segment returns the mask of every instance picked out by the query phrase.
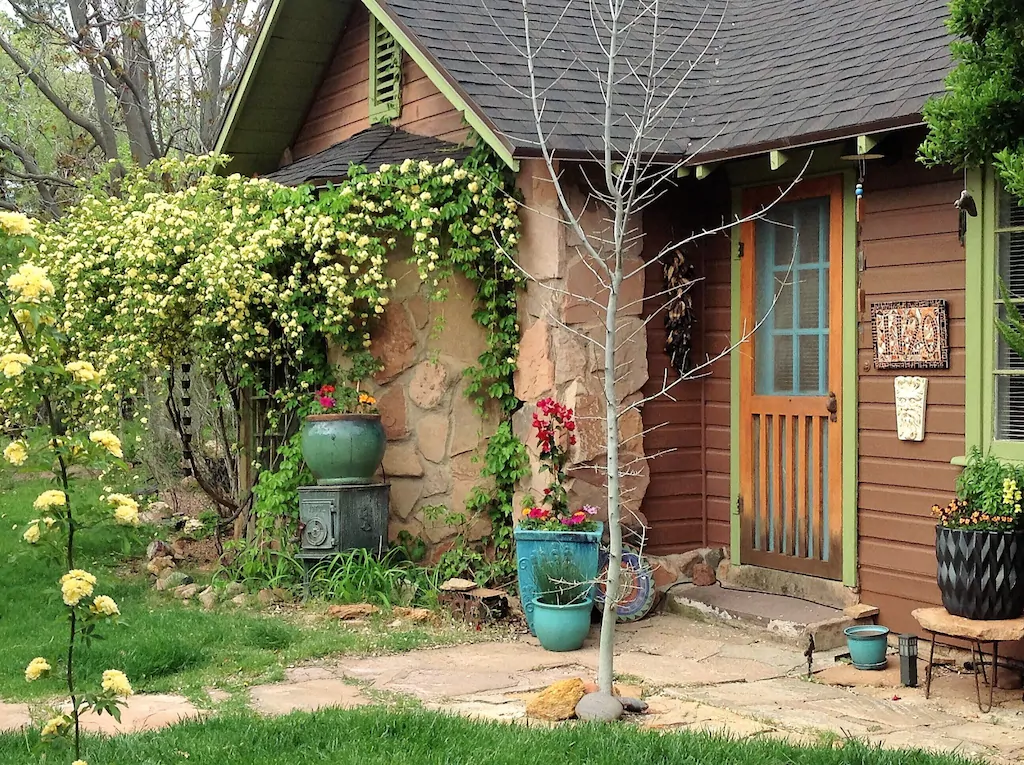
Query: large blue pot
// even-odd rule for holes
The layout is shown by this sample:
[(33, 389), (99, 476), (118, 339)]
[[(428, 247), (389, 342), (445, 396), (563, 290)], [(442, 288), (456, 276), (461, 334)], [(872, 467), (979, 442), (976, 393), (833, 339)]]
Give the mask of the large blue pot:
[(586, 579), (595, 580), (598, 572), (598, 552), (604, 524), (598, 523), (598, 530), (591, 532), (531, 530), (522, 529), (518, 527), (514, 528), (520, 598), (531, 634), (537, 635), (534, 624), (535, 600), (539, 593), (533, 575), (533, 560), (539, 556), (571, 556)]
[(593, 597), (588, 597), (584, 602), (565, 605), (555, 605), (542, 603), (536, 597), (533, 602), (533, 618), (536, 634), (541, 644), (546, 650), (558, 652), (577, 650), (581, 648), (589, 632), (593, 607)]

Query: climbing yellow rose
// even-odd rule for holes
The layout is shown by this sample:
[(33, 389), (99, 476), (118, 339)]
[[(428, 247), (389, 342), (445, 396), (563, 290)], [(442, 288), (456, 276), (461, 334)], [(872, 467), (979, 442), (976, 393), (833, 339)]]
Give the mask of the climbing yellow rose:
[(96, 583), (96, 578), (84, 570), (74, 569), (63, 576), (60, 581), (63, 599), (66, 605), (74, 607), (78, 605), (82, 598), (92, 595), (93, 587)]
[(124, 457), (121, 443), (118, 437), (108, 430), (100, 430), (91, 432), (89, 437), (92, 442), (100, 445), (114, 456), (120, 459)]
[(126, 697), (133, 695), (133, 690), (126, 676), (121, 670), (110, 669), (103, 672), (102, 685), (103, 690), (112, 693), (117, 696)]
[(40, 538), (40, 530), (38, 522), (33, 522), (26, 530), (23, 535), (23, 539), (30, 544), (36, 544)]
[(42, 296), (52, 296), (55, 292), (54, 286), (47, 276), (47, 271), (43, 268), (30, 263), (23, 263), (16, 272), (8, 278), (7, 285), (13, 292), (17, 293), (20, 302), (39, 302)]
[(138, 526), (140, 523), (138, 508), (137, 504), (131, 505), (122, 504), (115, 507), (114, 512), (114, 520), (118, 525), (131, 526)]
[(119, 608), (116, 602), (108, 596), (102, 595), (96, 597), (90, 607), (91, 612), (98, 615), (109, 616), (115, 616), (120, 614)]
[(71, 725), (71, 720), (66, 714), (61, 716), (52, 718), (46, 722), (41, 732), (42, 738), (48, 738), (59, 734)]
[(16, 440), (10, 443), (3, 451), (4, 458), (11, 464), (17, 466), (23, 465), (28, 460), (28, 450), (24, 441)]
[(62, 490), (48, 490), (40, 494), (33, 503), (33, 507), (37, 509), (43, 509), (54, 506), (64, 506), (66, 503), (66, 496)]
[(36, 680), (50, 672), (51, 666), (45, 658), (37, 657), (30, 662), (25, 671), (25, 675), (26, 681), (31, 682)]
[(99, 381), (101, 377), (101, 373), (96, 370), (90, 362), (84, 361), (74, 361), (65, 364), (65, 370), (73, 375), (76, 381), (86, 383)]
[(26, 367), (32, 365), (32, 359), (27, 354), (21, 353), (8, 353), (0, 356), (0, 371), (8, 378), (12, 378), (21, 375)]
[(20, 213), (8, 211), (0, 211), (0, 228), (11, 236), (32, 236), (35, 232), (34, 224), (29, 218)]

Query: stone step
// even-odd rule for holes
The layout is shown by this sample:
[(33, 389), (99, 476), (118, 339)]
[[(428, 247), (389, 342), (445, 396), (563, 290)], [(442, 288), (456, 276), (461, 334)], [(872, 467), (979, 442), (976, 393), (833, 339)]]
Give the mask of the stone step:
[(873, 623), (878, 609), (868, 606), (845, 610), (822, 605), (797, 598), (763, 592), (725, 588), (718, 584), (702, 587), (691, 584), (680, 584), (669, 590), (667, 605), (670, 610), (681, 615), (714, 620), (753, 631), (794, 647), (807, 648), (809, 636), (814, 635), (815, 651), (831, 650), (845, 645), (844, 629), (852, 625)]

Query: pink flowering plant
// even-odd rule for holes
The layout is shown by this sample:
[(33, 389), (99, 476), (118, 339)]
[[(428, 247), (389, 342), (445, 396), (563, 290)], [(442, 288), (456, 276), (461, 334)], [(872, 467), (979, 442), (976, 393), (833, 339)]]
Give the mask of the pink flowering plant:
[(325, 384), (316, 392), (312, 410), (313, 414), (333, 414), (337, 413), (360, 414), (378, 414), (376, 398), (355, 388), (344, 386), (339, 390), (333, 385)]
[(541, 471), (551, 474), (551, 481), (544, 491), (543, 498), (540, 505), (535, 505), (532, 498), (528, 498), (520, 519), (520, 527), (525, 529), (546, 530), (594, 531), (599, 527), (595, 518), (599, 508), (589, 505), (573, 510), (569, 509), (568, 494), (565, 485), (567, 478), (566, 470), (569, 460), (569, 449), (577, 443), (576, 426), (573, 410), (551, 398), (545, 398), (538, 402), (532, 423), (536, 439), (540, 449)]

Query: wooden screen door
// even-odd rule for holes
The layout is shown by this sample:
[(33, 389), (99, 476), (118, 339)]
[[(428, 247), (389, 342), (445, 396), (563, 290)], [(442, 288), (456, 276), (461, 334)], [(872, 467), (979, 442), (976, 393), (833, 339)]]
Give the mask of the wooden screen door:
[[(742, 224), (741, 305), (744, 332), (761, 324), (740, 350), (740, 484), (741, 562), (834, 579), (842, 576), (841, 432), (842, 378), (842, 187), (840, 177), (804, 181), (760, 219)], [(779, 195), (778, 188), (750, 190), (744, 197), (745, 217), (767, 206)]]

